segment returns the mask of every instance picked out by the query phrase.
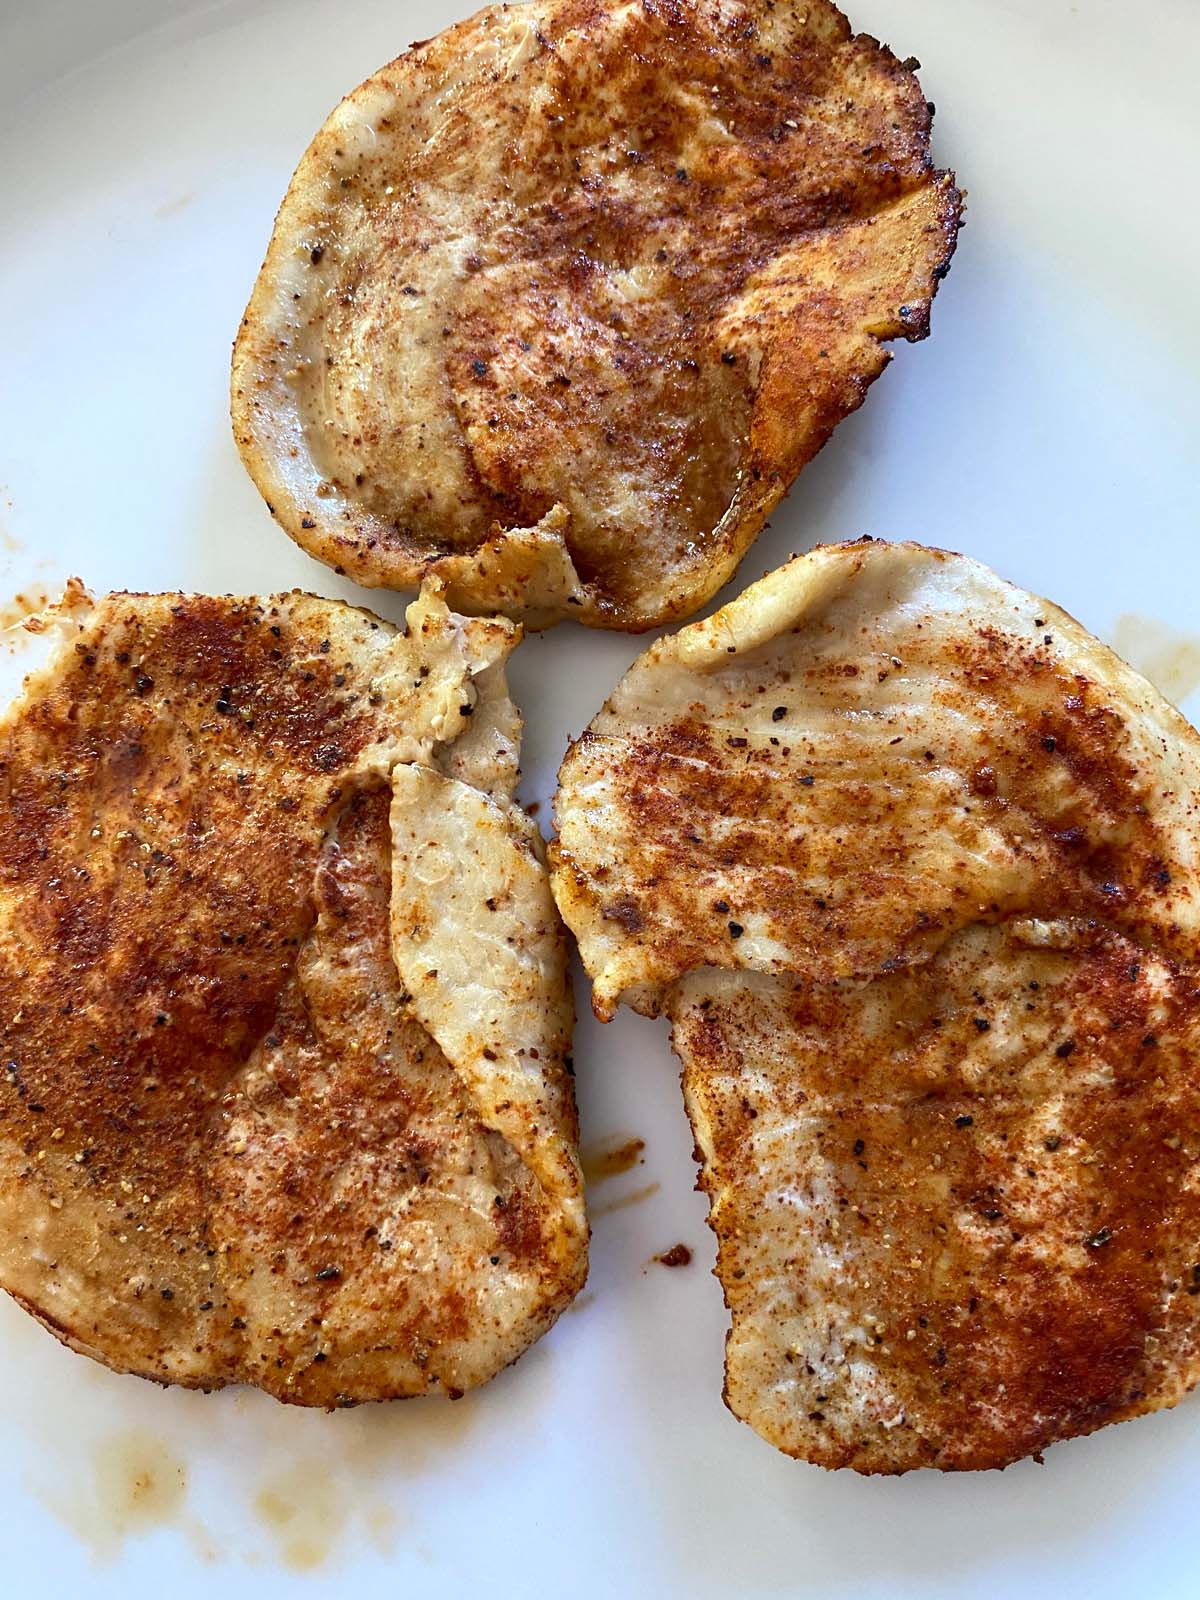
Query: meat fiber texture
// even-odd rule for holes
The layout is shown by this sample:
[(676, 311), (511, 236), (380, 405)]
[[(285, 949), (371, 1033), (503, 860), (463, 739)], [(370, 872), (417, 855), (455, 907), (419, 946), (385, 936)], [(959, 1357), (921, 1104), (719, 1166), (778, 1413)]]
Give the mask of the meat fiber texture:
[(512, 800), (521, 723), (504, 686), (504, 661), (520, 634), (510, 622), (457, 617), (431, 582), (396, 630), (361, 610), (296, 592), (264, 599), (116, 593), (94, 603), (77, 588), (47, 619), (62, 641), (0, 724), (0, 1013), (5, 1019), (0, 1095), (0, 1283), (67, 1344), (119, 1370), (202, 1388), (250, 1382), (289, 1402), (326, 1406), (439, 1391), (454, 1396), (494, 1375), (547, 1328), (584, 1281), (587, 1240), (567, 1056), (573, 1019), (563, 930), (552, 901), (538, 832)]
[(361, 84), (331, 114), (302, 158), (284, 200), (236, 342), (232, 375), (232, 426), (245, 463), (281, 527), (311, 554), (361, 583), (404, 589), (436, 571), (461, 610), (505, 613), (540, 627), (569, 616), (591, 626), (640, 630), (691, 614), (729, 578), (775, 504), (888, 362), (887, 341), (926, 336), (932, 299), (953, 255), (962, 205), (952, 174), (935, 170), (930, 155), (931, 113), (913, 68), (849, 24), (829, 0), (672, 0), (671, 5), (588, 0), (533, 0), (518, 6), (491, 6), (402, 55)]
[(817, 549), (771, 574), (717, 614), (651, 646), (564, 760), (557, 803), (554, 892), (580, 947), (602, 1018), (622, 1002), (671, 1019), (731, 1319), (725, 1393), (732, 1411), (787, 1454), (866, 1472), (1002, 1466), (1064, 1438), (1177, 1402), (1200, 1374), (1200, 1204), (1197, 997), (1200, 992), (1200, 738), (1155, 690), (1066, 614), (960, 555), (868, 541)]

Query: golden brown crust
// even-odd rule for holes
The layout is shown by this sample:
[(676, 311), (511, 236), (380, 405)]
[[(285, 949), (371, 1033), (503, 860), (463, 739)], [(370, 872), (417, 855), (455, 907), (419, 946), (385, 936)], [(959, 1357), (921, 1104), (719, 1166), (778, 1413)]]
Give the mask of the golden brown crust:
[(1200, 1377), (1200, 1107), (1196, 1092), (1200, 974), (1200, 738), (1155, 691), (1061, 610), (946, 552), (864, 542), (812, 551), (643, 655), (562, 765), (553, 887), (607, 1016), (621, 999), (671, 1018), (733, 1321), (727, 1349), (727, 1399), (736, 1413), (788, 1454), (867, 1472), (1000, 1466), (1058, 1440), (1177, 1401)]
[(233, 429), (247, 465), (280, 523), (308, 551), (363, 583), (405, 588), (436, 569), (463, 610), (499, 609), (539, 626), (568, 615), (597, 626), (640, 629), (692, 612), (725, 581), (794, 477), (887, 363), (882, 341), (926, 335), (931, 300), (953, 254), (962, 203), (950, 176), (931, 168), (928, 109), (910, 64), (851, 29), (832, 3), (689, 0), (624, 7), (591, 0), (533, 0), (526, 6), (487, 8), (383, 68), (337, 107), (304, 156), (290, 187), (234, 350)]
[[(406, 635), (341, 604), (295, 594), (264, 599), (112, 595), (71, 626), (58, 658), (29, 685), (0, 728), (0, 1010), (6, 1018), (0, 1096), (0, 1281), (66, 1342), (121, 1370), (201, 1387), (248, 1380), (286, 1399), (316, 1404), (471, 1387), (521, 1353), (579, 1288), (587, 1247), (562, 1051), (545, 1058), (546, 1137), (565, 1145), (565, 1158), (545, 1172), (531, 1127), (494, 1131), (460, 1072), (413, 1017), (390, 953), (391, 772), (407, 761), (438, 762), (479, 705), (495, 750), (477, 738), (470, 765), (507, 820), (512, 718), (495, 710), (510, 626), (458, 620), (431, 594), (410, 608)], [(567, 991), (553, 961), (539, 969), (551, 1006)], [(506, 1243), (510, 1203), (526, 1221), (519, 1258)]]
[(731, 1409), (782, 1450), (824, 1466), (890, 1473), (928, 1465), (950, 1470), (1000, 1467), (1058, 1441), (1177, 1402), (1200, 1377), (1200, 1319), (1195, 1298), (1200, 1237), (1197, 980), (1104, 928), (1085, 922), (1059, 932), (1060, 949), (1030, 946), (1023, 926), (975, 927), (951, 937), (929, 965), (874, 980), (869, 997), (858, 988), (696, 973), (671, 1000), (673, 1028), (719, 1246), (717, 1270), (732, 1317), (725, 1394)]

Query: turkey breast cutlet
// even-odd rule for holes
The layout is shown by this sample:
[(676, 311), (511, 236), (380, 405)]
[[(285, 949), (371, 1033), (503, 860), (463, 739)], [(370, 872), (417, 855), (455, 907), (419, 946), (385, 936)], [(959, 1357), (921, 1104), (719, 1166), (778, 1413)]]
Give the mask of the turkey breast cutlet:
[(549, 1326), (584, 1281), (587, 1239), (567, 1057), (572, 1024), (565, 946), (535, 828), (512, 801), (521, 724), (505, 688), (503, 664), (519, 633), (508, 621), (461, 619), (430, 585), (410, 607), (403, 633), (347, 605), (296, 593), (261, 600), (174, 595), (70, 596), (55, 621), (66, 637), (0, 726), (0, 1283), (67, 1344), (121, 1371), (204, 1388), (245, 1381), (288, 1401), (325, 1406), (438, 1391), (457, 1396), (512, 1361)]
[(554, 889), (607, 1017), (621, 1000), (671, 1019), (731, 1321), (725, 1395), (732, 1411), (787, 1454), (866, 1472), (1002, 1466), (1059, 1440), (1177, 1402), (1200, 1376), (1200, 901), (1200, 739), (1158, 693), (1067, 615), (962, 557), (920, 547), (861, 542), (816, 550), (767, 577), (717, 614), (651, 646), (566, 758), (559, 778)]
[(537, 0), (489, 7), (382, 68), (337, 106), (302, 159), (286, 195), (234, 349), (232, 424), (245, 463), (281, 526), (310, 553), (362, 583), (404, 589), (436, 570), (462, 610), (504, 611), (539, 626), (568, 616), (598, 627), (642, 629), (691, 613), (724, 583), (793, 479), (888, 362), (883, 341), (925, 337), (933, 295), (953, 256), (962, 203), (951, 176), (931, 167), (929, 107), (909, 62), (852, 29), (830, 0)]

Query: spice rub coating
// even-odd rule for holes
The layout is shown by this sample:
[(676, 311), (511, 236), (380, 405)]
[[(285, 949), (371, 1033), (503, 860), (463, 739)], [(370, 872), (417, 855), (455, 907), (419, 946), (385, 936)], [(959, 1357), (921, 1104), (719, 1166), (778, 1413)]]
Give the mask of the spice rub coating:
[(723, 610), (647, 650), (562, 765), (554, 892), (579, 941), (602, 1016), (622, 1001), (670, 1016), (731, 1318), (725, 1394), (734, 1412), (789, 1455), (869, 1472), (1001, 1466), (1070, 1436), (1177, 1401), (1200, 1377), (1200, 1111), (1198, 1081), (1200, 739), (1156, 691), (1057, 607), (1009, 586), (972, 560), (915, 546), (861, 542), (816, 550), (770, 575)]
[[(455, 617), (433, 587), (411, 606), (403, 633), (352, 607), (295, 593), (268, 599), (121, 594), (62, 610), (63, 643), (0, 724), (0, 1011), (5, 1017), (0, 1096), (0, 1282), (69, 1345), (121, 1370), (204, 1388), (246, 1381), (297, 1403), (328, 1405), (436, 1391), (455, 1394), (486, 1380), (541, 1334), (581, 1285), (587, 1257), (573, 1103), (564, 1063), (572, 1024), (563, 937), (526, 821), (511, 802), (519, 721), (503, 689), (503, 660), (517, 639), (511, 623)], [(530, 1063), (502, 1127), (454, 1055), (416, 1016), (392, 944), (393, 901), (419, 867), (420, 848), (391, 828), (394, 781), (415, 764), (488, 809), (492, 825), (475, 870), (491, 877), (497, 937), (513, 939), (544, 1002), (539, 1025), (509, 1039), (499, 996), (496, 1034)], [(541, 882), (541, 916), (512, 919), (510, 886), (536, 901)]]
[(247, 467), (283, 528), (311, 553), (363, 583), (404, 589), (437, 570), (462, 610), (500, 610), (539, 626), (570, 615), (595, 626), (642, 629), (695, 611), (729, 576), (790, 483), (887, 363), (883, 341), (926, 336), (932, 298), (953, 254), (962, 203), (950, 175), (934, 171), (929, 153), (930, 112), (912, 68), (850, 25), (829, 0), (537, 1), (487, 8), (387, 65), (343, 101), (318, 133), (292, 180), (235, 346), (232, 379), (233, 430)]

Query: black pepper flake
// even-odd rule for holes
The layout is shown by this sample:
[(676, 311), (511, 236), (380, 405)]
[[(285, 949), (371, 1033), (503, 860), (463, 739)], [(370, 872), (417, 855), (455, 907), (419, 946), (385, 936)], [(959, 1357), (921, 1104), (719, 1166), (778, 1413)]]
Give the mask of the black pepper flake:
[(1071, 1055), (1075, 1049), (1075, 1041), (1072, 1039), (1062, 1041), (1056, 1048), (1055, 1055), (1060, 1059), (1065, 1059)]
[(168, 1301), (173, 1300), (174, 1296), (174, 1291), (169, 1288), (162, 1288), (160, 1292), (162, 1299)]
[(1171, 877), (1170, 873), (1167, 869), (1163, 868), (1156, 873), (1156, 883), (1160, 886), (1166, 887), (1171, 881)]
[(745, 748), (748, 744), (748, 739), (744, 737), (731, 737), (726, 741), (730, 747), (737, 748)]
[(723, 364), (732, 365), (736, 363), (736, 354), (731, 351), (723, 351), (721, 355), (721, 360)]
[(301, 527), (304, 529), (312, 529), (316, 527), (316, 523), (315, 520), (306, 516), (301, 518)]
[(776, 706), (772, 713), (772, 720), (776, 722), (783, 720), (787, 713), (787, 706)]
[(987, 1018), (979, 1016), (973, 1017), (973, 1023), (978, 1032), (982, 1034), (990, 1031), (991, 1024)]
[(481, 358), (474, 358), (471, 364), (474, 375), (481, 378), (485, 376), (487, 372), (487, 365)]
[(860, 1137), (855, 1140), (853, 1146), (853, 1153), (856, 1157), (862, 1155), (865, 1150), (865, 1141)]
[(1049, 1152), (1055, 1152), (1060, 1148), (1061, 1140), (1058, 1135), (1050, 1135), (1044, 1141), (1044, 1148)]
[(1158, 1042), (1156, 1035), (1152, 1033), (1148, 1033), (1143, 1038), (1141, 1042), (1142, 1048), (1147, 1049), (1157, 1048)]
[(1043, 749), (1050, 754), (1057, 749), (1057, 739), (1053, 736), (1046, 736), (1041, 741)]
[(499, 1255), (491, 1255), (489, 1259), (492, 1265), (498, 1265), (500, 1260)]
[(724, 915), (728, 913), (729, 909), (729, 904), (723, 898), (714, 903), (714, 910), (719, 914)]
[(1111, 1230), (1105, 1225), (1085, 1239), (1085, 1245), (1090, 1249), (1100, 1249), (1109, 1243), (1112, 1237)]
[(813, 786), (815, 780), (812, 775), (802, 775), (799, 779), (799, 783), (803, 786), (808, 787)]
[(323, 246), (317, 245), (310, 252), (310, 261), (315, 265), (319, 264), (322, 259), (325, 252)]
[(974, 1117), (966, 1113), (955, 1117), (955, 1127), (961, 1129), (972, 1126), (974, 1122)]
[(682, 183), (688, 181), (688, 173), (684, 167), (677, 167), (675, 174), (676, 180)]
[(338, 1279), (342, 1276), (340, 1267), (336, 1266), (328, 1266), (317, 1271), (315, 1275), (316, 1281), (329, 1281)]
[(735, 921), (730, 921), (728, 925), (730, 936), (735, 940), (740, 938), (744, 931), (744, 927)]

